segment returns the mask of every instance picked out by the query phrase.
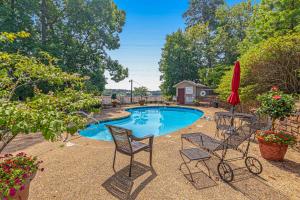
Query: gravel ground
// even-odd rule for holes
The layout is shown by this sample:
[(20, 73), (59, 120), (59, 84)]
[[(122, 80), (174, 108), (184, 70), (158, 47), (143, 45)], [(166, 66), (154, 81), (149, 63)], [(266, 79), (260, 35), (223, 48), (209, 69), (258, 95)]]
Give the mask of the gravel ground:
[[(72, 147), (61, 142), (52, 143), (42, 140), (40, 135), (33, 135), (21, 136), (7, 148), (7, 152), (24, 151), (31, 155), (36, 155), (44, 161), (45, 172), (39, 172), (31, 184), (29, 200), (95, 200), (126, 199), (159, 200), (189, 200), (212, 199), (232, 200), (237, 199), (268, 199), (272, 200), (293, 199), (300, 199), (300, 153), (289, 148), (284, 162), (269, 162), (260, 157), (259, 149), (256, 143), (251, 144), (250, 154), (258, 158), (262, 163), (264, 170), (260, 176), (253, 176), (244, 168), (234, 170), (235, 178), (232, 183), (227, 184), (219, 180), (216, 171), (216, 165), (218, 161), (214, 158), (210, 160), (208, 164), (212, 173), (213, 180), (207, 177), (205, 168), (201, 167), (205, 173), (195, 173), (196, 181), (195, 185), (191, 184), (188, 180), (178, 169), (182, 161), (178, 152), (181, 147), (180, 134), (200, 131), (212, 136), (216, 135), (214, 121), (201, 118), (191, 126), (175, 132), (169, 135), (155, 138), (154, 143), (153, 165), (154, 169), (148, 168), (148, 160), (149, 156), (147, 152), (142, 152), (136, 155), (132, 178), (127, 178), (129, 158), (118, 153), (116, 165), (117, 171), (115, 175), (112, 169), (112, 163), (114, 148), (113, 142), (97, 141), (78, 136), (71, 137)], [(118, 117), (129, 115), (122, 108), (107, 110), (96, 117), (99, 119)], [(200, 108), (205, 112), (205, 116), (213, 118), (214, 112), (222, 110), (214, 108)], [(244, 166), (243, 162), (236, 162), (232, 167), (236, 168)], [(192, 166), (194, 172), (198, 169)]]

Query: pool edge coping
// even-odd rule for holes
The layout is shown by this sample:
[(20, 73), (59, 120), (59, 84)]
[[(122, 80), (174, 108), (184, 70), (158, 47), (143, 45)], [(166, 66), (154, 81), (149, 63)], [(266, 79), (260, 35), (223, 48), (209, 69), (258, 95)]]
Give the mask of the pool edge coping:
[(107, 122), (110, 121), (114, 121), (124, 119), (130, 117), (130, 116), (132, 113), (127, 110), (133, 109), (142, 108), (161, 107), (178, 108), (184, 108), (192, 110), (201, 111), (203, 114), (198, 120), (204, 117), (204, 113), (206, 113), (202, 110), (194, 107), (189, 106), (185, 106), (177, 105), (173, 106), (157, 105), (151, 105), (149, 106), (136, 106), (125, 108), (124, 107), (124, 112), (126, 112), (126, 115), (118, 117), (114, 117), (105, 119), (100, 119), (96, 122), (89, 123), (85, 126), (87, 127), (94, 124), (99, 123)]
[[(115, 117), (106, 119), (98, 120), (98, 122), (95, 122), (89, 123), (84, 127), (87, 128), (92, 125), (101, 123), (106, 122), (119, 120), (124, 119), (130, 117), (130, 116), (132, 113), (127, 110), (132, 109), (141, 108), (156, 107), (162, 107), (185, 108), (187, 109), (199, 111), (203, 113), (203, 115), (193, 123), (188, 126), (182, 128), (175, 131), (168, 133), (171, 134), (182, 129), (188, 128), (198, 121), (199, 120), (200, 120), (205, 116), (205, 112), (199, 108), (196, 108), (191, 106), (173, 105), (168, 106), (164, 105), (152, 105), (148, 106), (147, 105), (143, 106), (135, 106), (122, 109), (126, 112), (126, 115), (118, 117)], [(80, 135), (80, 134), (78, 130), (78, 134), (83, 137), (85, 136)], [(101, 141), (107, 141), (105, 140), (98, 140)], [(89, 137), (84, 137), (87, 138)], [(91, 139), (90, 137), (89, 139)]]

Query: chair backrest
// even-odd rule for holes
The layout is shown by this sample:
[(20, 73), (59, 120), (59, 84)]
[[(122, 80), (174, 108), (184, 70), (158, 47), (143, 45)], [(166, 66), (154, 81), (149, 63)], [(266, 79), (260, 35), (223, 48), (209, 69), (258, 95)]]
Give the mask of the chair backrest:
[(218, 149), (225, 149), (223, 148), (232, 149), (236, 149), (245, 141), (251, 138), (251, 137), (256, 131), (256, 129), (253, 129), (253, 123), (254, 125), (255, 121), (247, 121), (242, 124), (231, 133), (222, 143)]
[(132, 151), (131, 141), (130, 137), (132, 133), (133, 132), (127, 129), (115, 126), (110, 125), (106, 125), (106, 126), (109, 130), (111, 134), (113, 139), (116, 146), (116, 149), (123, 152), (131, 153)]

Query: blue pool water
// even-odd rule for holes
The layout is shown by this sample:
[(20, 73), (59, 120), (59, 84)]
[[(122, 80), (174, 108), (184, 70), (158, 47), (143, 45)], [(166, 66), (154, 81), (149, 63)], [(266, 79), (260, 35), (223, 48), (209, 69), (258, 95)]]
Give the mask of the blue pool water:
[(103, 140), (108, 141), (112, 140), (111, 135), (108, 130), (105, 126), (106, 124), (113, 125), (129, 129), (133, 131), (133, 135), (137, 137), (142, 137), (146, 135), (153, 134), (154, 136), (158, 136), (165, 135), (190, 125), (203, 116), (203, 112), (193, 109), (189, 108), (175, 107), (141, 107), (137, 108), (134, 108), (126, 110), (132, 114), (129, 117), (112, 121), (102, 122), (98, 124), (93, 124), (89, 125), (85, 130), (80, 131), (80, 135), (90, 138), (98, 140)]

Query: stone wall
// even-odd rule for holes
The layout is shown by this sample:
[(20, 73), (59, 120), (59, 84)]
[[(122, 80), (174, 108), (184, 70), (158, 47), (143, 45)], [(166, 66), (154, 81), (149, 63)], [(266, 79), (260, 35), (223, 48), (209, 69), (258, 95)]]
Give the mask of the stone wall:
[(276, 125), (276, 128), (279, 130), (283, 130), (296, 136), (298, 141), (294, 148), (297, 148), (295, 149), (300, 150), (300, 111), (297, 112), (297, 113), (282, 121), (278, 121)]

